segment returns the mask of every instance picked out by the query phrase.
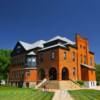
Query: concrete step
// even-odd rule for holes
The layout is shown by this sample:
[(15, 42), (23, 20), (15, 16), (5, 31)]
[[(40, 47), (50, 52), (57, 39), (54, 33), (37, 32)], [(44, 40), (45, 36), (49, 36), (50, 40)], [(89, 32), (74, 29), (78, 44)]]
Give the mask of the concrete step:
[(48, 81), (47, 85), (46, 83), (46, 88), (51, 89), (61, 89), (66, 90), (64, 89), (68, 90), (67, 89), (73, 90), (71, 89), (80, 89), (80, 86), (69, 80), (65, 80), (67, 81)]

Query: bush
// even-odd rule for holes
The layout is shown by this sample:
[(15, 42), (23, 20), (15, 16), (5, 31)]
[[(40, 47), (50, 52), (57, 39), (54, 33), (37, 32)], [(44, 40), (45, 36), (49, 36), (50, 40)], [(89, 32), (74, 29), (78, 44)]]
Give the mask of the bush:
[(84, 81), (80, 80), (79, 80), (76, 82), (82, 86), (84, 85)]

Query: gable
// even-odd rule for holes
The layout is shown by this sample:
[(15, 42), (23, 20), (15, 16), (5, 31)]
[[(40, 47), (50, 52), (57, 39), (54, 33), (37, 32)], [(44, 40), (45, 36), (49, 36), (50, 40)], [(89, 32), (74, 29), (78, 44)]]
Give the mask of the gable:
[(13, 56), (21, 53), (26, 50), (24, 48), (18, 41), (14, 48), (11, 54), (11, 56)]

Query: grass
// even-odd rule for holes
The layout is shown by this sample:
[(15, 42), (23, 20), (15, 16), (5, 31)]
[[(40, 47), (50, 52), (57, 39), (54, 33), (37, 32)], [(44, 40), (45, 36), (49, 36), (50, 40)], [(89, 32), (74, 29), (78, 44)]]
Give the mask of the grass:
[(54, 93), (47, 92), (43, 92), (39, 90), (31, 89), (25, 88), (27, 89), (23, 88), (16, 88), (12, 87), (14, 88), (10, 87), (0, 87), (0, 100), (52, 100), (52, 98)]
[(100, 100), (100, 91), (96, 90), (72, 90), (74, 91), (69, 91), (69, 92), (74, 99), (75, 100)]

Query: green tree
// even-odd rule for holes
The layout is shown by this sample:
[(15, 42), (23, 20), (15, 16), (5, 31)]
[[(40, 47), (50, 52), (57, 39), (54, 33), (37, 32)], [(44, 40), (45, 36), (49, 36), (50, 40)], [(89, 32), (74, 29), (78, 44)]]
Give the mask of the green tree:
[(7, 77), (8, 66), (10, 65), (11, 57), (10, 58), (11, 50), (2, 50), (1, 48), (0, 53), (0, 81), (2, 79), (6, 79)]
[(100, 64), (96, 64), (96, 78), (99, 85), (100, 85)]

